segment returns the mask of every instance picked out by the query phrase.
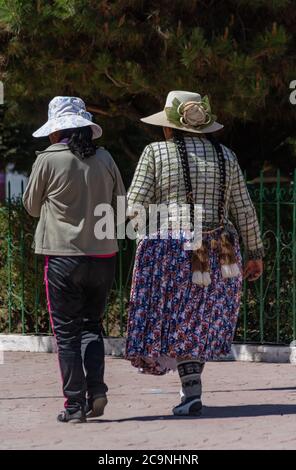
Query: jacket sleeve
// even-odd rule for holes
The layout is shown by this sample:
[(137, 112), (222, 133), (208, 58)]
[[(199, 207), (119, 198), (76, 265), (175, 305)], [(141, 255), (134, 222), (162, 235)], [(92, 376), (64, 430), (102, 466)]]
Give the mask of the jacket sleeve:
[(113, 167), (114, 183), (112, 199), (112, 206), (115, 214), (117, 214), (117, 197), (120, 196), (124, 197), (126, 202), (126, 190), (122, 179), (121, 174), (115, 162), (113, 160)]
[(260, 234), (260, 230), (258, 221), (256, 211), (248, 191), (243, 174), (236, 157), (233, 170), (231, 190), (229, 205), (230, 213), (234, 220), (242, 238), (247, 254), (248, 259), (261, 259), (264, 255), (264, 249)]
[(44, 200), (45, 191), (48, 179), (47, 161), (44, 155), (39, 155), (33, 165), (32, 170), (27, 186), (23, 195), (23, 203), (25, 208), (30, 215), (34, 217), (39, 217), (40, 215), (42, 204)]
[(135, 171), (134, 176), (127, 195), (129, 208), (132, 208), (133, 205), (140, 204), (147, 208), (150, 203), (154, 203), (155, 197), (155, 165), (153, 148), (149, 145), (145, 147), (145, 148), (140, 158)]

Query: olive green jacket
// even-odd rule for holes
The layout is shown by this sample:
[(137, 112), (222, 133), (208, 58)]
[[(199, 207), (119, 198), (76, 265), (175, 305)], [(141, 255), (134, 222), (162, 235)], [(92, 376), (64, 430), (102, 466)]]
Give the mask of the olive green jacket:
[(119, 250), (115, 234), (114, 239), (98, 239), (95, 234), (95, 226), (99, 219), (95, 209), (100, 204), (110, 204), (116, 215), (116, 206), (117, 196), (125, 196), (125, 190), (120, 173), (110, 154), (104, 148), (99, 148), (94, 156), (83, 160), (74, 155), (66, 144), (60, 143), (49, 146), (44, 152), (39, 152), (31, 173), (23, 198), (24, 205), (29, 214), (36, 218), (40, 216), (35, 235), (35, 253), (47, 255), (63, 255), (67, 256), (80, 255), (93, 255), (108, 254)]

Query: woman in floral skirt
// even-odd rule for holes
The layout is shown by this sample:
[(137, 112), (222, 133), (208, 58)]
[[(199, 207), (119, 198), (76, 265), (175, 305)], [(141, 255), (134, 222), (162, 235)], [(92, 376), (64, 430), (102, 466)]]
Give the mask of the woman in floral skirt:
[[(146, 123), (163, 127), (166, 140), (148, 145), (143, 151), (128, 193), (129, 211), (136, 215), (138, 205), (144, 206), (151, 218), (156, 205), (162, 204), (168, 207), (168, 216), (163, 224), (160, 214), (156, 231), (144, 234), (138, 243), (134, 268), (128, 319), (126, 358), (144, 373), (160, 375), (177, 368), (182, 386), (182, 401), (173, 410), (174, 415), (195, 415), (201, 412), (201, 375), (205, 362), (226, 355), (230, 352), (239, 311), (243, 276), (252, 281), (259, 278), (263, 269), (263, 248), (256, 213), (235, 154), (212, 137), (212, 133), (222, 128), (212, 113), (208, 98), (195, 93), (180, 91), (173, 91), (168, 94), (164, 110), (141, 120)], [(243, 267), (240, 250), (238, 230), (244, 243), (247, 259)], [(188, 243), (199, 229), (201, 234), (201, 243), (196, 242), (188, 249)], [(201, 228), (196, 217), (196, 208), (201, 208)]]

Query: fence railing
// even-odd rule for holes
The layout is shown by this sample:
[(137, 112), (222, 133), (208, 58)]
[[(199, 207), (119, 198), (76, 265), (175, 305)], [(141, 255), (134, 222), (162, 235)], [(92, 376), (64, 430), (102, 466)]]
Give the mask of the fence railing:
[(282, 177), (279, 170), (269, 183), (265, 181), (262, 172), (256, 184), (249, 185), (249, 189), (257, 210), (262, 235), (266, 253), (264, 274), (255, 284), (245, 283), (242, 309), (237, 332), (237, 339), (244, 341), (269, 342), (279, 344), (283, 343), (288, 344), (296, 338), (296, 169), (291, 180)]
[[(287, 344), (296, 339), (296, 169), (292, 179), (283, 181), (279, 171), (271, 183), (266, 181), (262, 173), (256, 183), (249, 184), (249, 189), (257, 211), (266, 252), (264, 276), (254, 283), (244, 283), (241, 311), (236, 334), (236, 341), (245, 342)], [(43, 334), (52, 334), (47, 312), (43, 280), (43, 258), (34, 255), (31, 246), (36, 222), (26, 214), (20, 201), (11, 199), (9, 187), (6, 203), (0, 207), (0, 333)], [(125, 240), (120, 242), (120, 249), (118, 256), (116, 279), (110, 296), (105, 318), (105, 331), (107, 335), (121, 336), (125, 334), (126, 317), (135, 246), (134, 242)]]

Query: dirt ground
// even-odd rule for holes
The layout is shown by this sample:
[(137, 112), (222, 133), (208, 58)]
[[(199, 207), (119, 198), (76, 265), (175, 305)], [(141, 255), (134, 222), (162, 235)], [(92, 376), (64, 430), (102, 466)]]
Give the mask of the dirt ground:
[(235, 362), (208, 363), (204, 371), (203, 382), (204, 391), (203, 395), (204, 409), (202, 416), (197, 418), (180, 418), (172, 416), (171, 409), (179, 400), (179, 382), (177, 374), (157, 377), (140, 374), (124, 360), (108, 357), (106, 367), (106, 381), (109, 386), (109, 402), (104, 417), (79, 425), (56, 423), (56, 414), (64, 407), (56, 354), (20, 353), (5, 352), (4, 364), (0, 366), (0, 449), (91, 449), (100, 450), (111, 449), (167, 450), (204, 449), (296, 449), (296, 365)]

